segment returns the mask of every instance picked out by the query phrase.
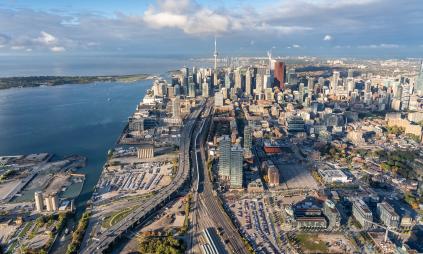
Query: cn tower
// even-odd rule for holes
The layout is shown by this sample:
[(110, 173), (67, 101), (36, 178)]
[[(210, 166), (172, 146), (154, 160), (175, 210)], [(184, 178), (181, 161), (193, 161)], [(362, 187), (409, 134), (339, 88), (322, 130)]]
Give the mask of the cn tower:
[(213, 84), (216, 86), (218, 82), (217, 67), (217, 56), (218, 58), (217, 45), (216, 37), (215, 35), (214, 42), (214, 48), (215, 46), (214, 51), (214, 75)]

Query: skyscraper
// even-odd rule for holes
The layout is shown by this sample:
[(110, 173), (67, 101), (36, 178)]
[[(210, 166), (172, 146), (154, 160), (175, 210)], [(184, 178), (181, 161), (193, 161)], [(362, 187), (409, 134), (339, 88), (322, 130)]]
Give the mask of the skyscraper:
[(230, 157), (230, 188), (233, 189), (238, 189), (242, 188), (243, 180), (243, 150), (240, 145), (236, 145), (231, 148)]
[(408, 110), (410, 101), (410, 84), (408, 79), (404, 81), (402, 85), (401, 103), (401, 110)]
[(421, 63), (420, 71), (418, 76), (416, 80), (416, 87), (415, 85), (416, 94), (420, 96), (423, 96), (423, 60)]
[(309, 77), (308, 80), (308, 97), (311, 97), (314, 92), (314, 83), (315, 79), (313, 77)]
[(278, 61), (276, 63), (275, 61), (274, 71), (274, 75), (276, 83), (276, 85), (283, 89), (285, 84), (285, 79), (286, 67), (284, 63), (285, 62)]
[(172, 104), (172, 112), (173, 118), (180, 119), (181, 115), (180, 117), (180, 100), (179, 96), (177, 96), (173, 99)]
[(229, 136), (227, 135), (223, 135), (220, 141), (219, 148), (219, 155), (220, 153), (219, 162), (219, 176), (223, 178), (229, 178), (230, 176), (231, 150), (231, 141)]
[(262, 93), (264, 89), (264, 75), (266, 75), (266, 69), (261, 67), (259, 68), (257, 68), (256, 79), (256, 92), (258, 93)]
[(229, 70), (225, 75), (225, 88), (230, 89), (231, 87), (231, 82)]
[(300, 83), (299, 88), (299, 98), (298, 98), (300, 103), (303, 103), (304, 99), (305, 90), (304, 83)]
[(209, 91), (210, 91), (210, 87), (208, 83), (206, 82), (205, 81), (202, 85), (202, 96), (206, 98), (210, 96)]
[(241, 71), (238, 67), (236, 70), (235, 68), (234, 75), (234, 81), (235, 79), (234, 87), (237, 92), (242, 89), (242, 80)]
[(245, 95), (249, 96), (250, 94), (251, 96), (252, 90), (252, 77), (250, 68), (248, 68), (246, 72), (245, 79)]
[(292, 69), (289, 69), (287, 76), (287, 83), (289, 84), (293, 84), (297, 82), (297, 76), (294, 68), (290, 68)]
[(195, 91), (195, 84), (194, 82), (190, 82), (188, 85), (188, 95), (189, 97), (193, 97), (194, 98), (196, 94)]
[(340, 77), (340, 73), (338, 71), (334, 71), (333, 74), (330, 84), (330, 89), (329, 87), (330, 91), (329, 89), (330, 94), (335, 94), (336, 92), (337, 87), (339, 82)]
[(186, 86), (188, 85), (189, 69), (190, 68), (185, 67), (183, 69), (182, 67), (181, 73), (182, 71), (181, 84), (182, 86)]

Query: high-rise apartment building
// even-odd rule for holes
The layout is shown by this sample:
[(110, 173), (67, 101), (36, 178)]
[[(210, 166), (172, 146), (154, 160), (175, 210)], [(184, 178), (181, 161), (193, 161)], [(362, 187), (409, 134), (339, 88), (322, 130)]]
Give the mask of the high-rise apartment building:
[(245, 95), (247, 96), (251, 95), (252, 91), (252, 74), (250, 68), (248, 68), (245, 75)]
[(172, 104), (172, 114), (173, 118), (180, 119), (181, 117), (180, 101), (180, 97), (178, 96), (177, 96), (173, 99)]
[(208, 83), (206, 82), (205, 81), (202, 85), (202, 97), (205, 97), (206, 98), (210, 96), (210, 87)]
[(340, 78), (340, 73), (338, 71), (334, 71), (333, 74), (332, 78), (331, 79), (329, 90), (330, 94), (335, 94), (336, 92), (336, 90), (338, 86)]
[(219, 148), (219, 156), (220, 154), (219, 161), (219, 176), (225, 179), (230, 177), (230, 170), (231, 164), (230, 166), (231, 160), (231, 141), (229, 136), (227, 135), (222, 136), (222, 137), (220, 141)]
[(401, 102), (401, 110), (405, 111), (408, 110), (410, 102), (410, 84), (408, 79), (405, 79), (402, 85)]
[(423, 60), (421, 63), (420, 71), (418, 76), (416, 80), (415, 86), (416, 94), (420, 96), (423, 96)]
[(236, 145), (231, 148), (230, 157), (230, 188), (233, 189), (241, 189), (243, 186), (243, 150), (240, 145)]
[(243, 86), (243, 80), (242, 76), (241, 69), (240, 70), (239, 68), (234, 71), (234, 82), (235, 80), (234, 85), (235, 91), (237, 92), (241, 90), (242, 90)]
[(196, 95), (195, 88), (195, 84), (194, 82), (190, 82), (188, 85), (188, 96), (194, 98)]

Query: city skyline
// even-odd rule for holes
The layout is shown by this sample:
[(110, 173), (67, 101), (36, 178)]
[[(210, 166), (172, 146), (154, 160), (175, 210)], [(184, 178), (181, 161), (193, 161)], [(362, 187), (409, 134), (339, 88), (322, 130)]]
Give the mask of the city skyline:
[(196, 1), (192, 0), (174, 1), (167, 0), (149, 1), (131, 1), (127, 0), (118, 4), (110, 1), (84, 3), (80, 1), (64, 2), (44, 1), (38, 4), (31, 1), (4, 1), (0, 3), (0, 22), (3, 26), (0, 36), (0, 55), (15, 55), (52, 57), (56, 55), (137, 54), (171, 55), (208, 56), (212, 49), (213, 37), (218, 36), (220, 56), (233, 56), (247, 55), (254, 56), (265, 55), (266, 51), (271, 50), (277, 55), (348, 56), (353, 57), (411, 57), (420, 58), (423, 53), (423, 36), (417, 32), (423, 23), (423, 19), (417, 14), (423, 12), (423, 5), (417, 0), (398, 1), (385, 0), (338, 1), (334, 3), (324, 0), (314, 1), (306, 0), (293, 3), (286, 1), (261, 1), (257, 4), (253, 1)]

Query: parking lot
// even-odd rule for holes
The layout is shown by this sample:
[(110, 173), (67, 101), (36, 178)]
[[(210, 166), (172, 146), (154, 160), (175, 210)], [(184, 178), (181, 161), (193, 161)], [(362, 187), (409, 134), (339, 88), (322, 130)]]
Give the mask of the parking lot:
[(276, 226), (271, 221), (269, 215), (269, 211), (261, 198), (257, 199), (252, 199), (246, 198), (230, 203), (229, 202), (229, 207), (235, 216), (241, 226), (241, 231), (247, 240), (248, 239), (257, 253), (281, 253), (277, 245), (277, 237), (274, 226)]
[(158, 162), (153, 163), (146, 163), (138, 164), (135, 166), (127, 166), (122, 170), (113, 173), (109, 173), (101, 178), (97, 186), (99, 194), (116, 191), (121, 192), (130, 192), (145, 193), (169, 184), (172, 170), (172, 163)]

